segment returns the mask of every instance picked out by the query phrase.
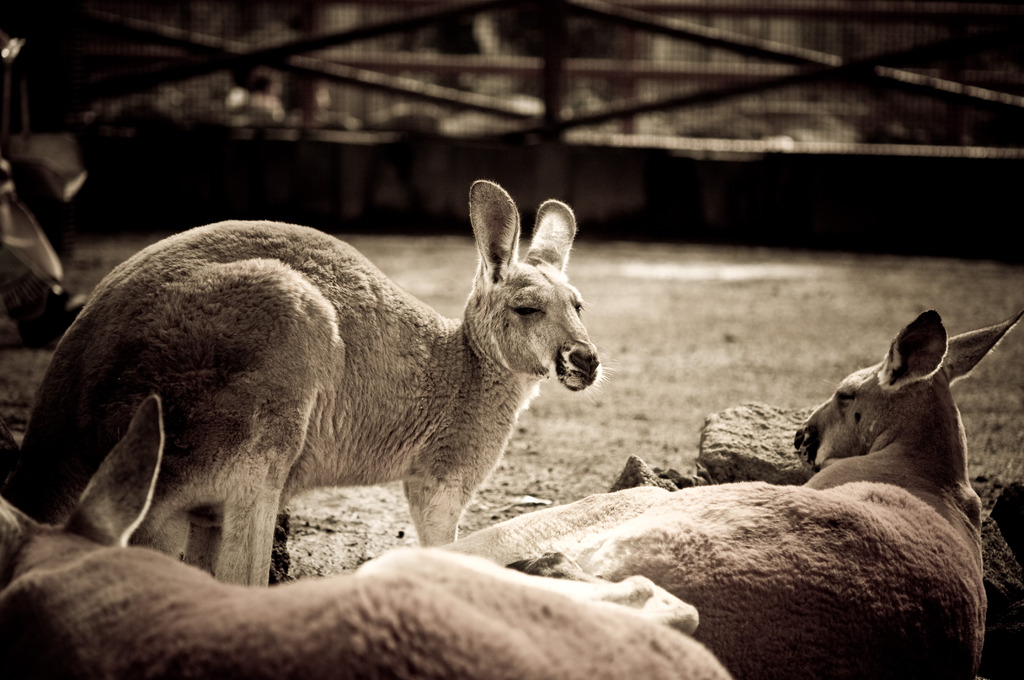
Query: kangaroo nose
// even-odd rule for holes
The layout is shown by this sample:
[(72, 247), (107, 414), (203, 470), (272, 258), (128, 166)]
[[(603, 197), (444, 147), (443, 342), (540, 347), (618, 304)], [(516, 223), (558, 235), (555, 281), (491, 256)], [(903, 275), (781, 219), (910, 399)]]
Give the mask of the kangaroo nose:
[(596, 352), (588, 348), (576, 348), (570, 354), (569, 359), (573, 366), (590, 378), (592, 378), (599, 365), (599, 361)]
[(817, 429), (811, 425), (806, 425), (795, 433), (794, 446), (803, 457), (813, 466), (815, 462), (819, 441)]

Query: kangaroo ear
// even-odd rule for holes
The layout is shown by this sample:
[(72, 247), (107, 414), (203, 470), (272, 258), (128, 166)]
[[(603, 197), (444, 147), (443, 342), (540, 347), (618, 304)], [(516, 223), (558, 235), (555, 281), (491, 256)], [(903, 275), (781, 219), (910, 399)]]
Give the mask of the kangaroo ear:
[(577, 231), (576, 221), (572, 210), (565, 204), (555, 200), (548, 200), (543, 203), (538, 210), (531, 244), (526, 260), (533, 263), (545, 262), (553, 265), (563, 271), (567, 265), (571, 248)]
[(510, 195), (497, 184), (484, 180), (477, 180), (470, 188), (469, 205), (470, 219), (481, 260), (481, 268), (487, 280), (496, 283), (505, 277), (510, 267), (514, 265), (518, 258), (518, 245), (520, 237), (520, 220), (518, 211)]
[(124, 436), (105, 458), (84, 491), (78, 505), (65, 526), (67, 531), (81, 535), (104, 545), (124, 547), (133, 533), (141, 523), (150, 505), (162, 457), (164, 438), (160, 398), (154, 395), (144, 400), (138, 408)]
[(939, 314), (934, 311), (927, 311), (902, 330), (893, 341), (878, 374), (879, 383), (885, 388), (897, 388), (910, 383), (930, 377), (939, 369), (947, 348), (947, 335)]
[(992, 351), (1010, 329), (1014, 327), (1024, 315), (1024, 310), (1003, 323), (957, 335), (949, 340), (949, 350), (943, 363), (943, 367), (952, 382), (969, 374), (982, 358)]

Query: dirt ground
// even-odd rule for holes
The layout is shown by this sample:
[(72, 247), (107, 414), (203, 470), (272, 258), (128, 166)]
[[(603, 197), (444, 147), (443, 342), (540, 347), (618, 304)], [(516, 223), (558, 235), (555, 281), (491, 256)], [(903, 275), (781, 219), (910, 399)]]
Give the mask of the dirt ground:
[[(600, 386), (575, 395), (551, 381), (520, 419), (505, 456), (468, 508), (460, 529), (465, 533), (543, 505), (565, 503), (609, 488), (629, 454), (636, 454), (653, 466), (692, 472), (704, 417), (740, 403), (756, 401), (793, 409), (814, 405), (828, 397), (837, 381), (854, 369), (879, 361), (895, 333), (924, 309), (938, 309), (952, 334), (995, 323), (1024, 308), (1024, 266), (987, 261), (587, 240), (585, 224), (569, 265), (569, 276), (587, 301), (584, 321), (600, 351), (607, 377)], [(291, 575), (297, 577), (346, 571), (394, 546), (415, 544), (416, 537), (398, 484), (356, 489), (321, 489), (289, 502)], [(1024, 330), (1017, 328), (977, 370), (954, 388), (971, 448), (971, 473), (996, 484), (1024, 479)], [(477, 260), (467, 224), (467, 237), (345, 236), (399, 283), (447, 316), (460, 317)], [(36, 390), (54, 350), (22, 348), (12, 323), (0, 319), (0, 413), (18, 437), (24, 430)], [(88, 292), (114, 265), (165, 234), (131, 233), (112, 235), (82, 234), (65, 264), (69, 289)]]

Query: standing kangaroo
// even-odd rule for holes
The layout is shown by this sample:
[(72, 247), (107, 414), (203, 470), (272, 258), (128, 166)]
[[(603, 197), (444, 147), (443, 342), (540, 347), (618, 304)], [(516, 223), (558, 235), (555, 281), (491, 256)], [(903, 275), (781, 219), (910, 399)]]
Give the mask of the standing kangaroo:
[(537, 393), (541, 379), (554, 374), (569, 390), (584, 390), (600, 377), (600, 362), (580, 318), (582, 300), (564, 273), (576, 230), (574, 215), (565, 204), (550, 199), (539, 207), (530, 249), (519, 261), (520, 216), (510, 196), (494, 182), (476, 181), (469, 191), (469, 212), (480, 260), (462, 323), (443, 317), (396, 285), (351, 246), (313, 229), (270, 222), (221, 222), (174, 235), (139, 252), (107, 275), (58, 347), (38, 393), (17, 466), (6, 483), (3, 495), (33, 518), (52, 523), (64, 521), (105, 454), (118, 441), (138, 404), (150, 393), (160, 394), (166, 410), (167, 448), (152, 507), (132, 541), (186, 558), (226, 582), (266, 584), (276, 514), (290, 495), (316, 486), (374, 484), (401, 479), (422, 545), (438, 545), (457, 539), (457, 523), (470, 497), (500, 459), (518, 414)]

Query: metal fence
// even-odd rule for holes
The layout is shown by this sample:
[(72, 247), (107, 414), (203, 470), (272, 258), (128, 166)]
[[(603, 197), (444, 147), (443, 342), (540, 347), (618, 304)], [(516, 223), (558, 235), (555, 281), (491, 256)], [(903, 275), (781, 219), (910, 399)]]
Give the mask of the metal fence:
[(556, 138), (575, 144), (669, 147), (694, 152), (727, 151), (1024, 157), (1024, 6), (1017, 2), (924, 2), (913, 0), (727, 0), (631, 1), (571, 0), (458, 2), (438, 0), (381, 0), (266, 2), (183, 0), (156, 3), (125, 0), (86, 0), (78, 24), (76, 100), (86, 123), (113, 133), (140, 126), (171, 123), (184, 127), (212, 125), (283, 135), (409, 133), (465, 138)]

